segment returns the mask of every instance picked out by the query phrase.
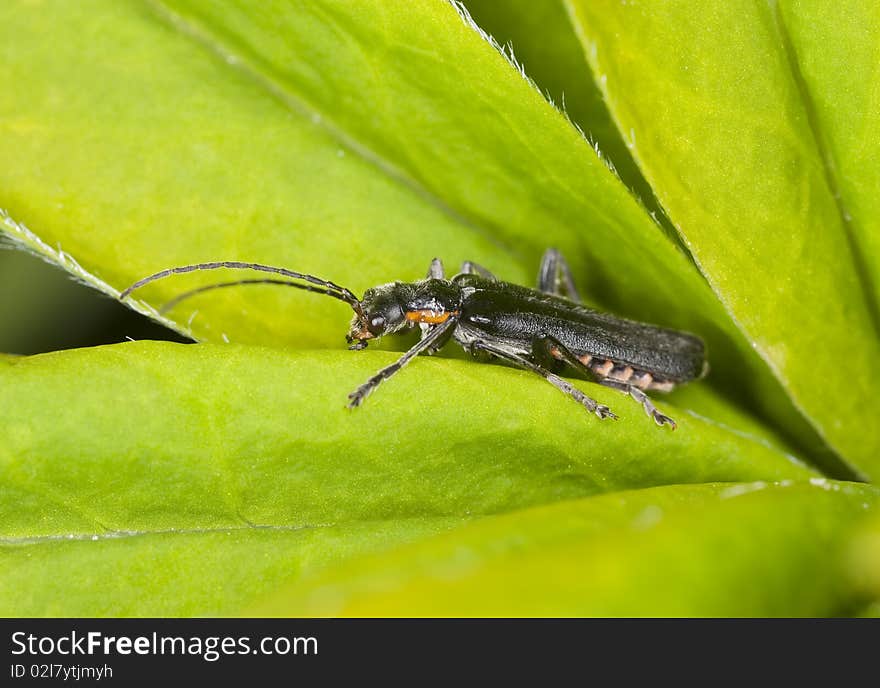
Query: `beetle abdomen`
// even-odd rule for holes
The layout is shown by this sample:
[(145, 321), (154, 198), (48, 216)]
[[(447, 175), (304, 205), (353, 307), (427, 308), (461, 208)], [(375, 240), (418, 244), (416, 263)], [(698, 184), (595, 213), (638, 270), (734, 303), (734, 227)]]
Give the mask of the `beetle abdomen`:
[[(597, 377), (601, 379), (607, 378), (628, 384), (643, 390), (654, 390), (664, 392), (670, 392), (676, 385), (675, 380), (663, 379), (648, 371), (640, 369), (625, 363), (616, 363), (612, 360), (592, 356), (588, 354), (582, 354), (577, 357)], [(565, 360), (557, 350), (551, 348), (550, 353), (559, 360)]]

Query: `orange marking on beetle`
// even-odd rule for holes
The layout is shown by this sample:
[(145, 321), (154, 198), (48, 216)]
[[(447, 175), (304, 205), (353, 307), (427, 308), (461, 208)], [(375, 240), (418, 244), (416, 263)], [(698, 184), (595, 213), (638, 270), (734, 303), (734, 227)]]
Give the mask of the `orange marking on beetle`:
[(439, 324), (445, 322), (453, 315), (458, 315), (458, 311), (449, 312), (443, 311), (436, 311), (428, 309), (424, 309), (405, 312), (406, 319), (412, 322), (432, 324)]

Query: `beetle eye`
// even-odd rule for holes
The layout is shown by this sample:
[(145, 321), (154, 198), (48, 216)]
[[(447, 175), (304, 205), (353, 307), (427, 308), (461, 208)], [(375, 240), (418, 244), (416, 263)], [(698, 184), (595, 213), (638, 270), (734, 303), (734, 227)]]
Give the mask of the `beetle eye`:
[(386, 323), (385, 317), (381, 316), (374, 316), (370, 321), (370, 330), (373, 332), (383, 331)]

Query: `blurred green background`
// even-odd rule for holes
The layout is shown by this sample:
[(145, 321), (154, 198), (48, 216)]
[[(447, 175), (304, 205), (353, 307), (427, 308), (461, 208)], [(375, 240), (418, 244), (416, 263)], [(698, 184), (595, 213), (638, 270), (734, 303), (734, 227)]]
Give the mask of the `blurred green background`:
[(23, 251), (4, 246), (0, 253), (0, 352), (20, 354), (33, 354), (56, 350), (119, 342), (129, 338), (138, 340), (147, 339), (185, 342), (189, 340), (135, 312), (91, 288), (73, 281), (68, 274)]

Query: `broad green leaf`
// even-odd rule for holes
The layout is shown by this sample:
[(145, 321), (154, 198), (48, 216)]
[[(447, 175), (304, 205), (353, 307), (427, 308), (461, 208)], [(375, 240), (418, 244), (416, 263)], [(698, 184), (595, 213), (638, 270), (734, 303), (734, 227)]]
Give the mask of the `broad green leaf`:
[[(741, 403), (777, 423), (803, 454), (822, 460), (823, 443), (800, 426), (788, 399), (687, 258), (677, 250), (577, 130), (448, 3), (434, 0), (389, 4), (379, 0), (253, 3), (60, 1), (36, 4), (15, 0), (0, 5), (0, 85), (11, 93), (27, 82), (28, 98), (7, 98), (0, 105), (0, 205), (12, 213), (0, 225), (20, 242), (110, 295), (152, 271), (196, 261), (232, 259), (274, 263), (326, 276), (358, 291), (381, 282), (420, 277), (435, 254), (452, 266), (469, 257), (509, 280), (530, 283), (543, 248), (554, 244), (569, 255), (583, 290), (597, 303), (625, 315), (693, 331), (707, 339), (713, 371), (709, 383), (733, 392)], [(219, 290), (182, 304), (164, 321), (203, 340), (302, 346), (337, 345), (348, 314), (345, 306), (313, 295), (265, 287)], [(201, 273), (150, 286), (133, 305), (144, 312), (189, 288), (219, 278)]]
[(584, 54), (562, 0), (510, 0), (500, 3), (495, 0), (466, 0), (466, 5), (474, 21), (501, 45), (506, 46), (526, 73), (594, 142), (604, 158), (611, 162), (623, 182), (638, 195), (651, 211), (663, 215), (652, 192), (634, 161), (604, 102), (602, 93), (592, 80), (583, 76), (590, 71)]
[(246, 523), (292, 527), (375, 519), (479, 515), (618, 489), (670, 483), (802, 478), (812, 473), (763, 439), (676, 411), (672, 404), (662, 404), (680, 423), (676, 432), (656, 427), (629, 398), (592, 384), (588, 391), (619, 414), (620, 421), (600, 421), (537, 377), (502, 367), (455, 360), (420, 359), (377, 391), (360, 410), (345, 409), (346, 394), (397, 355), (387, 352), (286, 352), (274, 349), (142, 342), (62, 352), (0, 362), (0, 453), (3, 480), (0, 486), (0, 519), (4, 536), (22, 538), (129, 531), (222, 528)]
[(848, 555), (848, 576), (868, 600), (872, 600), (864, 614), (872, 616), (880, 616), (880, 516), (876, 516), (853, 536)]
[(878, 497), (876, 488), (816, 479), (807, 483), (668, 486), (596, 497), (487, 518), (385, 555), (355, 560), (270, 597), (255, 609), (255, 613), (284, 615), (423, 616), (804, 616), (846, 613), (859, 598), (844, 574), (842, 542)]
[[(267, 348), (141, 342), (26, 357), (0, 357), (0, 558), (0, 613), (7, 615), (182, 615), (234, 614), (283, 585), (359, 554), (373, 554), (444, 530), (478, 516), (628, 487), (673, 482), (802, 478), (812, 474), (759, 436), (680, 412), (675, 434), (655, 427), (629, 399), (590, 384), (591, 392), (615, 407), (622, 419), (615, 423), (598, 421), (540, 380), (506, 368), (453, 360), (419, 359), (354, 413), (344, 408), (346, 393), (395, 355), (387, 352), (289, 352)], [(717, 410), (728, 424), (737, 419)]]
[(880, 297), (880, 154), (880, 10), (880, 5), (872, 0), (848, 0), (831, 3), (814, 0), (781, 0), (778, 4), (781, 27), (789, 41), (803, 89), (804, 100), (821, 144), (831, 185), (836, 194), (857, 261), (856, 269), (872, 291), (875, 313)]
[(295, 581), (302, 575), (339, 564), (347, 558), (368, 552), (373, 553), (449, 529), (464, 519), (434, 517), (428, 518), (293, 527), (236, 525), (190, 530), (137, 530), (69, 536), (62, 535), (31, 539), (0, 537), (0, 558), (3, 574), (0, 578), (0, 612), (5, 616), (228, 616), (237, 614), (283, 584)]
[[(670, 1), (656, 4), (571, 0), (569, 4), (594, 75), (637, 162), (716, 293), (801, 409), (831, 446), (872, 477), (880, 476), (880, 406), (872, 384), (880, 375), (880, 349), (875, 297), (860, 268), (862, 248), (850, 242), (850, 222), (836, 198), (841, 189), (836, 170), (828, 165), (825, 143), (848, 117), (857, 116), (861, 93), (870, 94), (870, 84), (862, 84), (853, 102), (843, 102), (845, 88), (829, 93), (823, 110), (843, 112), (826, 136), (798, 77), (799, 69), (771, 3)], [(827, 53), (832, 62), (855, 50), (860, 73), (870, 72), (868, 57), (877, 48), (869, 33), (856, 32), (852, 21), (847, 34), (832, 41)], [(811, 62), (823, 62), (827, 49), (811, 41)], [(826, 79), (835, 79), (832, 63), (820, 68)], [(868, 164), (867, 184), (878, 166), (876, 158)], [(876, 202), (876, 184), (863, 189)], [(858, 374), (841, 374), (841, 364)], [(835, 31), (831, 25), (808, 32)], [(822, 79), (809, 67), (810, 79)]]
[[(421, 277), (434, 254), (456, 263), (471, 255), (522, 280), (525, 275), (498, 244), (452, 217), (436, 199), (427, 198), (390, 171), (359, 154), (359, 144), (338, 136), (321, 121), (321, 114), (293, 111), (261, 83), (214, 56), (160, 19), (147, 3), (99, 0), (71, 3), (60, 0), (39, 5), (16, 1), (0, 6), (3, 69), (0, 74), (4, 88), (28, 82), (28, 99), (6, 99), (0, 111), (2, 169), (0, 205), (39, 230), (39, 238), (14, 225), (5, 227), (21, 242), (111, 295), (151, 271), (196, 260), (233, 259), (280, 263), (342, 281), (359, 290), (392, 279)], [(257, 287), (252, 290), (225, 290), (181, 309), (170, 323), (183, 331), (191, 329), (201, 339), (307, 345), (338, 343), (340, 315), (346, 320), (344, 307), (327, 299)], [(167, 299), (196, 282), (183, 279), (155, 290)], [(39, 38), (51, 32), (52, 42)]]
[(876, 602), (870, 604), (860, 612), (859, 616), (865, 618), (880, 618), (880, 602)]

